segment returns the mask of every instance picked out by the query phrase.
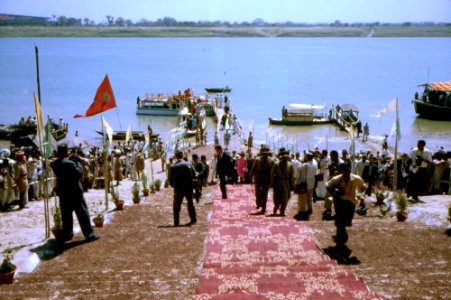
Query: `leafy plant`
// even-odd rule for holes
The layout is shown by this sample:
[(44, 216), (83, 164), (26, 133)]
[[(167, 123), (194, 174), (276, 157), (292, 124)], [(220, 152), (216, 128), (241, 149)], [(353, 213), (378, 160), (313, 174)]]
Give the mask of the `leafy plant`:
[(11, 249), (9, 249), (5, 251), (5, 255), (2, 263), (0, 266), (0, 274), (5, 274), (9, 273), (14, 270), (15, 270), (16, 266), (12, 263), (13, 257), (14, 257), (13, 252)]
[(53, 207), (52, 206), (52, 210), (53, 218), (54, 228), (58, 229), (62, 229), (62, 215), (60, 207), (57, 205)]
[(144, 190), (148, 189), (148, 178), (145, 172), (144, 171), (141, 178), (143, 189)]
[(140, 193), (140, 189), (139, 184), (138, 182), (135, 182), (132, 187), (132, 188), (131, 192), (134, 199), (138, 199), (140, 194), (138, 193)]
[(112, 197), (113, 202), (116, 203), (120, 200), (119, 197), (119, 193), (118, 189), (116, 189), (112, 186), (111, 185), (110, 192), (110, 193)]
[(156, 189), (156, 187), (155, 182), (152, 182), (151, 186), (150, 184), (150, 191), (151, 193), (155, 193)]
[(169, 187), (169, 181), (167, 177), (164, 182), (164, 187), (167, 188)]
[(407, 211), (407, 196), (402, 192), (394, 192), (393, 197), (395, 203), (397, 208), (397, 212), (403, 214), (405, 214)]
[(93, 220), (96, 221), (103, 221), (104, 219), (104, 215), (101, 213), (97, 213), (94, 218)]
[(154, 182), (154, 184), (157, 188), (157, 186), (160, 187), (161, 187), (161, 183), (162, 183), (161, 179), (156, 179)]
[(384, 199), (388, 197), (389, 193), (387, 189), (388, 188), (382, 187), (380, 187), (375, 190), (375, 194), (376, 198), (384, 198)]

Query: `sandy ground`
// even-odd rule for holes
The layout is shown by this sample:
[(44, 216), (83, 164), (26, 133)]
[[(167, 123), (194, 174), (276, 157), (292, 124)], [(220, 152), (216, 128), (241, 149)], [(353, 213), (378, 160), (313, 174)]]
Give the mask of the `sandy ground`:
[[(186, 299), (194, 293), (201, 266), (213, 193), (217, 192), (216, 185), (205, 189), (202, 204), (196, 205), (199, 221), (198, 225), (174, 231), (170, 226), (172, 222), (172, 190), (168, 189), (151, 196), (138, 206), (132, 204), (129, 190), (132, 183), (128, 180), (121, 182), (119, 191), (127, 206), (123, 212), (115, 212), (111, 201), (106, 226), (98, 230), (102, 238), (94, 243), (80, 245), (69, 249), (62, 255), (48, 261), (39, 261), (35, 249), (44, 243), (43, 202), (31, 202), (28, 209), (0, 214), (1, 252), (7, 247), (19, 248), (15, 261), (19, 266), (19, 275), (14, 285), (0, 288), (0, 299), (4, 296), (11, 299), (31, 298), (35, 291), (38, 299), (73, 297), (83, 290), (74, 283), (79, 276), (88, 276), (80, 270), (93, 269), (93, 274), (102, 273), (102, 278), (92, 277), (93, 284), (86, 288), (95, 298), (107, 298), (107, 294), (102, 297), (101, 289), (106, 287), (102, 282), (120, 273), (137, 272), (137, 277), (126, 275), (125, 283), (119, 284), (123, 293), (110, 286), (112, 299), (133, 295), (137, 298), (147, 298), (143, 295), (151, 295), (150, 299)], [(379, 207), (370, 201), (368, 215), (363, 217), (356, 215), (353, 226), (349, 230), (350, 240), (348, 245), (361, 264), (345, 266), (367, 282), (368, 286), (386, 299), (451, 299), (451, 245), (445, 232), (448, 227), (447, 207), (451, 201), (451, 196), (431, 196), (419, 198), (424, 202), (408, 206), (409, 218), (405, 223), (399, 223), (390, 213), (381, 218)], [(314, 212), (307, 224), (313, 229), (320, 249), (333, 245), (331, 238), (335, 229), (332, 222), (321, 221), (323, 202), (314, 203)], [(104, 190), (92, 190), (85, 195), (92, 214), (103, 207)], [(194, 149), (190, 153), (206, 154), (210, 159), (213, 151), (210, 146)], [(288, 218), (296, 213), (297, 204), (294, 195), (289, 203)], [(155, 176), (163, 178), (164, 173), (157, 173), (160, 169), (159, 161), (154, 161)], [(185, 206), (181, 212), (182, 223), (189, 222)], [(51, 274), (59, 274), (56, 279), (45, 279)], [(78, 234), (76, 242), (84, 239)], [(26, 274), (39, 265), (34, 272)], [(10, 295), (23, 295), (18, 298)], [(66, 268), (71, 265), (70, 273)]]

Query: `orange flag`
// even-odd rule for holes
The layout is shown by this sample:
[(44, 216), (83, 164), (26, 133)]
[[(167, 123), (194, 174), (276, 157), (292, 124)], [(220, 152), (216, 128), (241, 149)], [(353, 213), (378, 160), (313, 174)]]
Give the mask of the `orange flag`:
[(77, 114), (73, 117), (75, 118), (92, 116), (110, 109), (116, 107), (115, 99), (111, 85), (107, 74), (104, 79), (98, 88), (93, 102), (84, 115)]

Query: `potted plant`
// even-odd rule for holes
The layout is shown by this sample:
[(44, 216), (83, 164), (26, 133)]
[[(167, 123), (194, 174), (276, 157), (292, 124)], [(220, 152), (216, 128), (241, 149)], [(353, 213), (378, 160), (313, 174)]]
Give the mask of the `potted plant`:
[(12, 250), (8, 249), (5, 253), (6, 253), (2, 263), (0, 266), (0, 284), (12, 284), (13, 282), (16, 269), (16, 264), (15, 266), (12, 262), (13, 258)]
[(162, 181), (160, 180), (162, 179), (156, 179), (154, 182), (155, 189), (156, 191), (160, 191)]
[(59, 239), (62, 233), (62, 216), (60, 207), (57, 205), (52, 208), (53, 220), (53, 226), (51, 229), (51, 230), (53, 234), (56, 239)]
[(375, 193), (377, 206), (378, 205), (382, 205), (384, 204), (384, 200), (388, 197), (388, 191), (386, 189), (380, 188), (378, 189), (376, 189)]
[(138, 182), (135, 182), (132, 187), (131, 194), (132, 192), (132, 199), (134, 204), (139, 204), (140, 202), (140, 188)]
[(168, 188), (169, 186), (169, 179), (167, 178), (165, 178), (164, 184), (164, 188)]
[(97, 228), (103, 227), (104, 219), (104, 215), (101, 213), (97, 213), (93, 219), (93, 221), (95, 225), (95, 227), (99, 227)]
[(145, 197), (149, 196), (148, 179), (147, 175), (144, 172), (141, 179), (143, 188), (143, 194)]
[(406, 220), (408, 216), (407, 209), (407, 198), (405, 194), (401, 192), (394, 192), (394, 201), (396, 205), (397, 209), (396, 214), (397, 220), (400, 222), (402, 222)]
[(119, 194), (118, 190), (115, 190), (114, 187), (111, 187), (111, 191), (110, 192), (112, 196), (112, 199), (115, 205), (117, 210), (123, 210), (124, 202), (124, 200), (122, 200), (119, 198)]

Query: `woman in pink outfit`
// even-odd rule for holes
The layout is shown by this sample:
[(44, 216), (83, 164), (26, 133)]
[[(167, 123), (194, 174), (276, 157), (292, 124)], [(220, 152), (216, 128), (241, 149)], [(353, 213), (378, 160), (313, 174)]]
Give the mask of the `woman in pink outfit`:
[(237, 172), (240, 179), (240, 183), (244, 183), (245, 181), (245, 175), (248, 170), (247, 169), (247, 160), (245, 157), (245, 153), (241, 151), (240, 156), (237, 161)]

